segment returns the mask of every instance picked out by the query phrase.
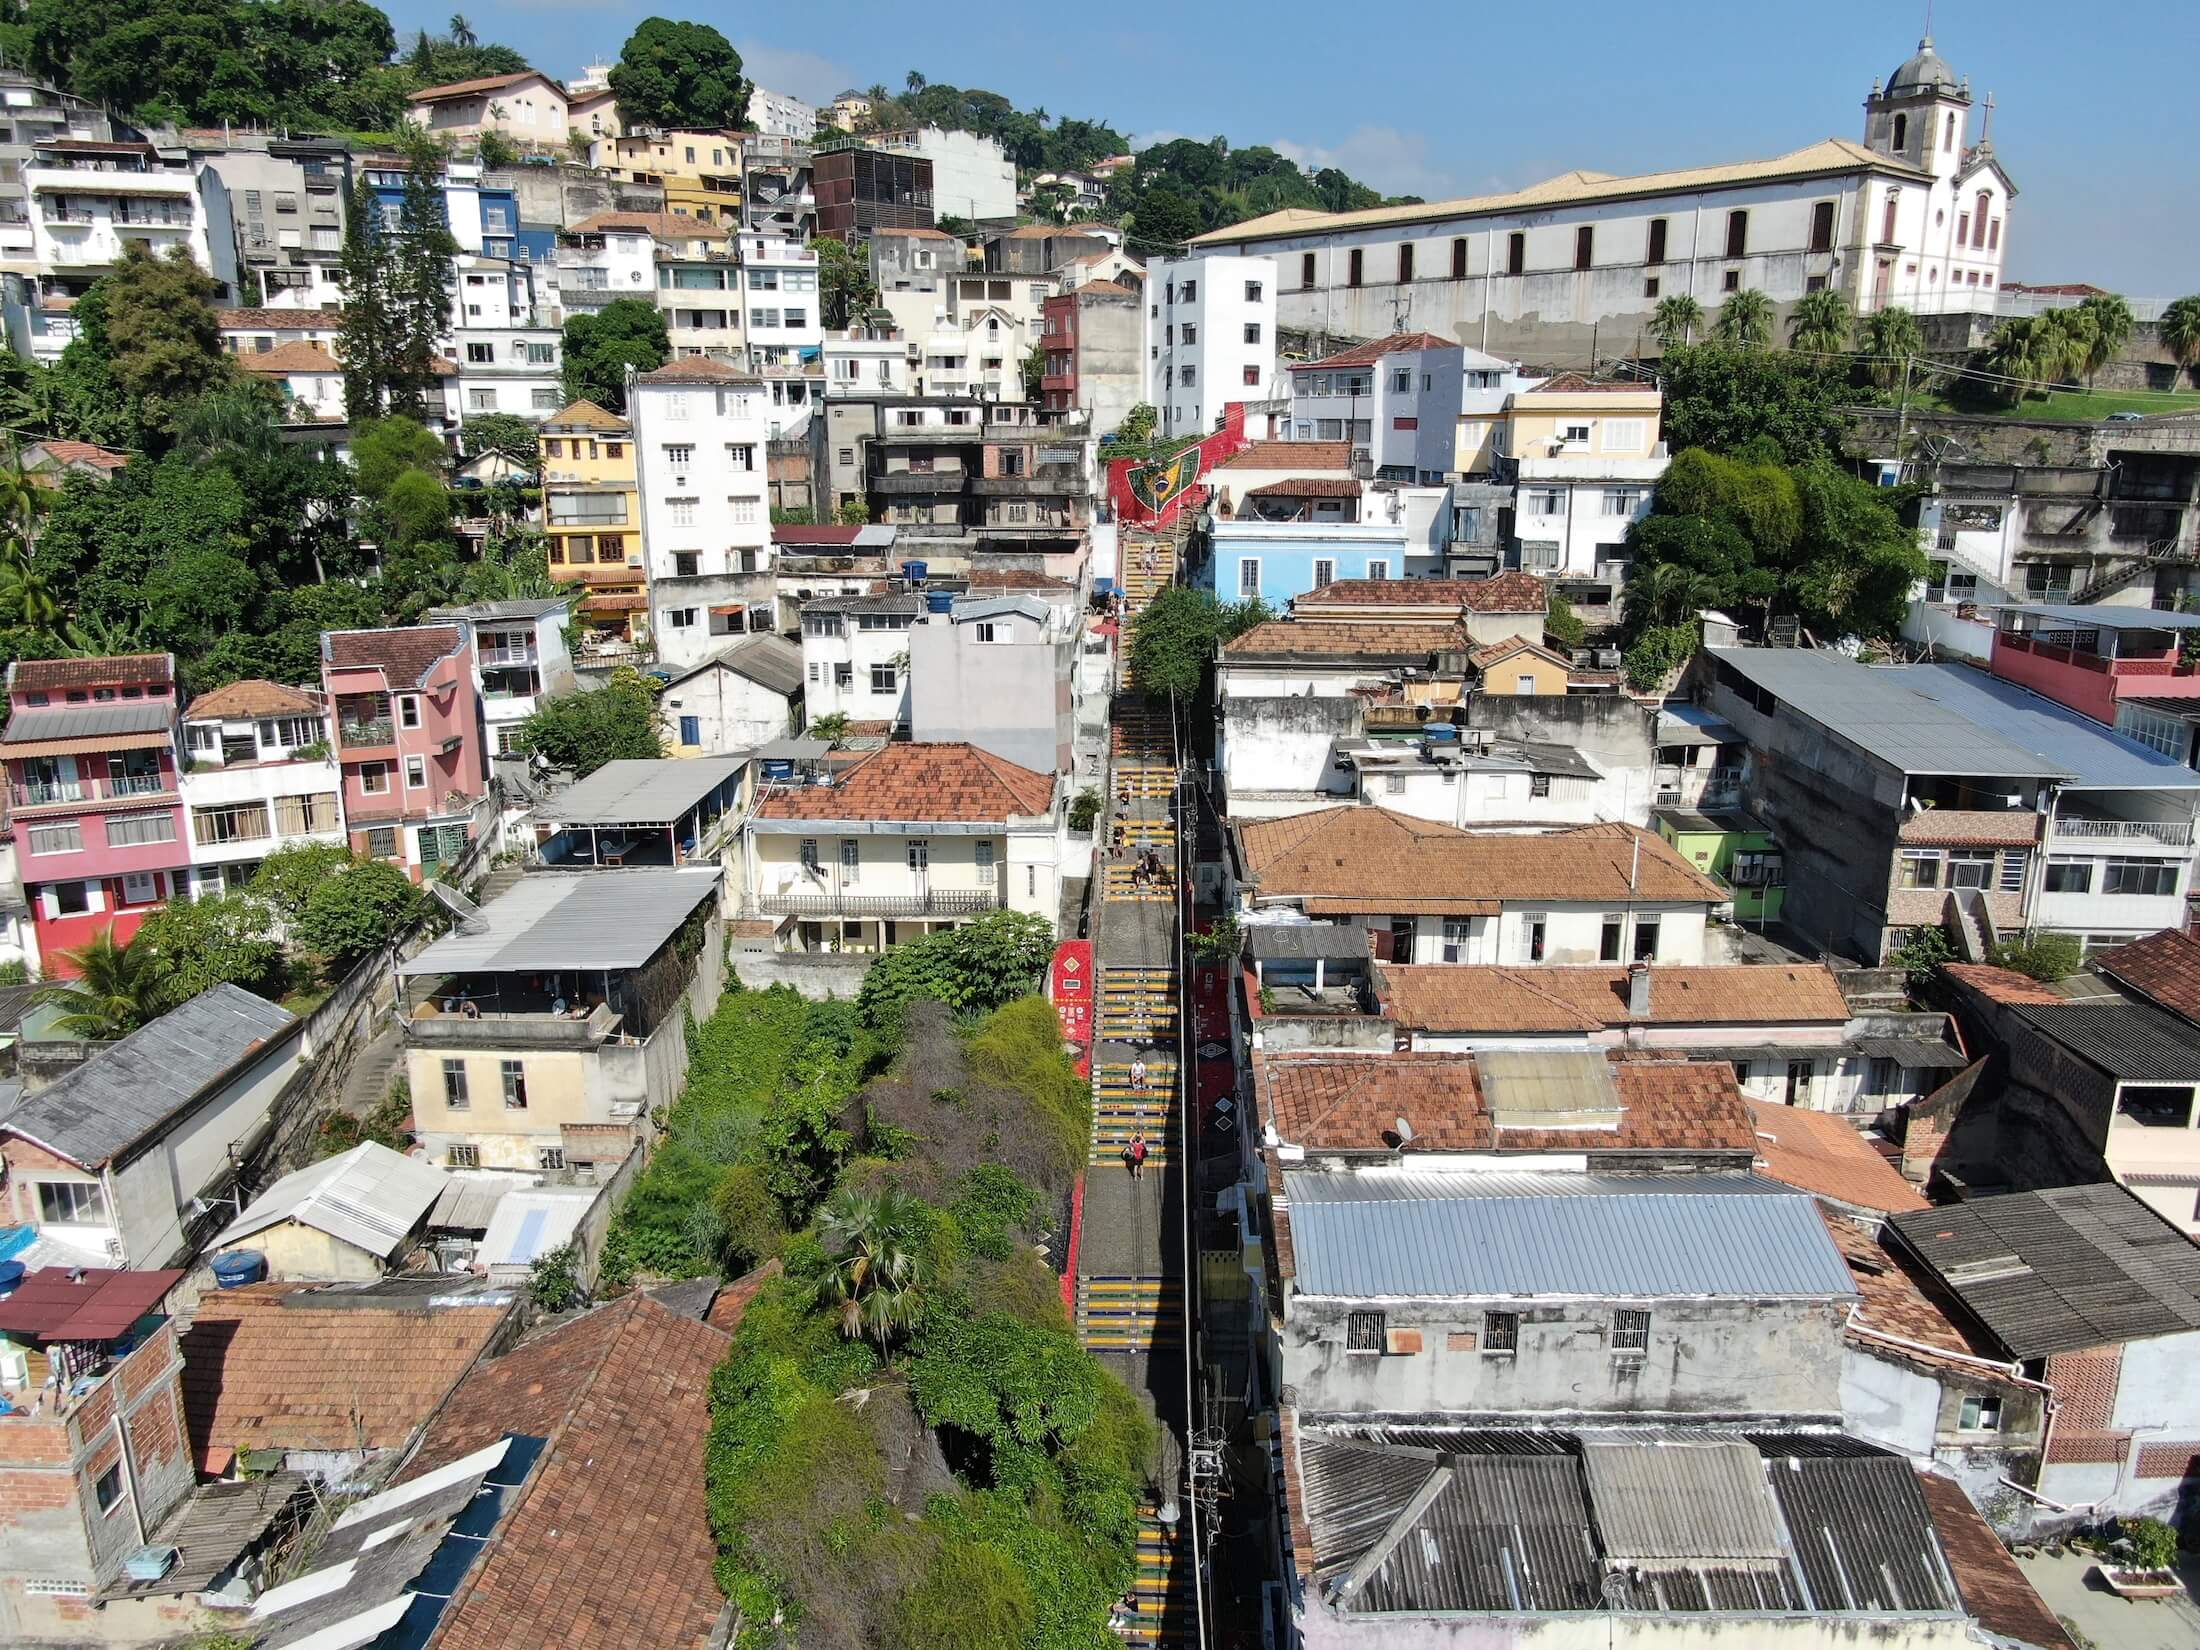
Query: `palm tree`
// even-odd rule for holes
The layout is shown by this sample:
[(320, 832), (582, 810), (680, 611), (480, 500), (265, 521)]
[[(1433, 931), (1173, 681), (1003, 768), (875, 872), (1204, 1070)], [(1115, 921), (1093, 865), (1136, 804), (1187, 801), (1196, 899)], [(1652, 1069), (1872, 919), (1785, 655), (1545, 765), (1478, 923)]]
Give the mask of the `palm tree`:
[(1761, 290), (1742, 289), (1729, 296), (1718, 312), (1716, 335), (1719, 341), (1732, 347), (1747, 349), (1760, 349), (1769, 346), (1773, 338), (1775, 314), (1773, 304)]
[(905, 75), (906, 90), (912, 96), (924, 90), (928, 84), (927, 77), (917, 70), (911, 69)]
[(1922, 329), (1913, 311), (1901, 306), (1889, 306), (1875, 311), (1864, 319), (1862, 330), (1863, 353), (1867, 356), (1869, 376), (1882, 388), (1891, 388), (1901, 380), (1904, 363), (1922, 351), (1924, 342)]
[(1990, 337), (1982, 358), (1984, 369), (2009, 381), (2004, 387), (2012, 400), (2020, 401), (2028, 394), (2043, 391), (2064, 373), (2072, 355), (2073, 337), (2052, 312), (2037, 316), (2012, 318), (2001, 323)]
[(2158, 324), (2158, 334), (2161, 345), (2170, 352), (2180, 367), (2190, 371), (2200, 360), (2200, 294), (2175, 299), (2165, 307)]
[(478, 44), (478, 38), (469, 21), (463, 14), (453, 14), (447, 26), (447, 31), (453, 45), (462, 48), (472, 48)]
[(20, 541), (12, 536), (0, 544), (0, 620), (49, 638), (61, 631), (67, 609), (48, 578), (32, 565)]
[(2091, 320), (2091, 337), (2084, 366), (2089, 388), (2095, 373), (2120, 353), (2134, 330), (2135, 318), (2128, 302), (2118, 294), (2103, 293), (2089, 296), (2077, 308)]
[(1787, 324), (1790, 350), (1825, 355), (1846, 353), (1855, 319), (1844, 294), (1829, 287), (1805, 293), (1795, 304)]
[(1669, 350), (1692, 342), (1694, 331), (1703, 325), (1705, 315), (1701, 304), (1691, 295), (1675, 294), (1661, 299), (1654, 310), (1649, 329), (1652, 336), (1661, 348)]
[(843, 1187), (826, 1203), (819, 1233), (832, 1265), (821, 1290), (835, 1305), (844, 1336), (875, 1340), (883, 1356), (892, 1338), (913, 1328), (921, 1313), (927, 1269), (917, 1244), (923, 1228), (922, 1209), (915, 1199), (891, 1189), (872, 1196)]
[(143, 630), (144, 619), (141, 614), (126, 619), (106, 616), (89, 619), (72, 620), (67, 627), (67, 650), (73, 657), (104, 658), (147, 651), (147, 645)]
[(66, 1010), (54, 1028), (74, 1037), (96, 1041), (120, 1039), (158, 1016), (162, 1009), (158, 966), (151, 952), (115, 939), (111, 924), (79, 949), (62, 953), (78, 977), (42, 987), (36, 994), (37, 1002)]
[(1682, 623), (1713, 602), (1717, 589), (1709, 577), (1677, 563), (1661, 562), (1649, 567), (1642, 577), (1630, 581), (1627, 594), (1629, 607), (1640, 614), (1644, 625), (1664, 626)]

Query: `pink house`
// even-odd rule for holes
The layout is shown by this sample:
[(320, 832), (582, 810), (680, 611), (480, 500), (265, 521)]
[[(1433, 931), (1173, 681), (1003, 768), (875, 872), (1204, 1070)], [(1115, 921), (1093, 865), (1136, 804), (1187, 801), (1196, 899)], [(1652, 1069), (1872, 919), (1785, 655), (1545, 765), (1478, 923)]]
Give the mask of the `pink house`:
[(2126, 700), (2192, 700), (2200, 709), (2200, 616), (2144, 608), (2101, 605), (2071, 607), (2028, 604), (2002, 608), (1993, 640), (1991, 673), (2041, 694), (2108, 726), (2120, 726), (2119, 705)]
[(471, 660), (463, 625), (442, 624), (372, 630), (325, 632), (322, 638), (322, 683), (335, 712), (344, 819), (354, 849), (405, 867), (416, 881), (464, 851), (475, 805), (488, 788)]
[(182, 828), (176, 738), (178, 706), (173, 655), (163, 653), (103, 658), (17, 661), (8, 668), (9, 721), (0, 738), (0, 763), (6, 767), (8, 825), (48, 977), (75, 973), (65, 954), (110, 928), (118, 940), (128, 940), (147, 914), (171, 896), (189, 856)]

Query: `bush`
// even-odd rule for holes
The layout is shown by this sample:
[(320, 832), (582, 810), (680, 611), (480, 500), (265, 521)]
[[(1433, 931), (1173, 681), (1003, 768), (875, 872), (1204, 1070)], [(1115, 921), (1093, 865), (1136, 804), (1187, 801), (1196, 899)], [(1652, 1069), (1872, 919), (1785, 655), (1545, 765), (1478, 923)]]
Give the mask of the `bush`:
[(1997, 943), (1989, 949), (1988, 962), (2049, 984), (2077, 973), (2083, 962), (2082, 946), (2074, 936), (2054, 933), (2031, 933), (2014, 940)]
[(1548, 593), (1544, 629), (1548, 640), (1569, 649), (1579, 647), (1586, 639), (1586, 626), (1567, 599), (1554, 589)]
[(1081, 833), (1088, 833), (1093, 830), (1102, 810), (1102, 799), (1096, 787), (1085, 787), (1071, 802), (1068, 815), (1070, 830)]
[(1698, 645), (1700, 627), (1693, 622), (1645, 628), (1625, 653), (1623, 661), (1629, 686), (1640, 692), (1650, 692), (1662, 687), (1671, 673), (1687, 661)]
[(402, 869), (382, 861), (358, 861), (312, 889), (294, 926), (294, 936), (301, 945), (328, 959), (333, 971), (340, 972), (390, 941), (418, 918), (425, 897)]
[(996, 1549), (967, 1538), (951, 1538), (941, 1542), (921, 1583), (901, 1598), (895, 1617), (901, 1641), (910, 1650), (990, 1650), (1024, 1643), (1037, 1615), (1031, 1589), (1016, 1565)]
[(11, 960), (6, 962), (0, 962), (0, 986), (28, 984), (29, 979), (28, 964), (21, 960)]
[(855, 1000), (866, 1024), (897, 1042), (907, 1004), (920, 997), (939, 1001), (957, 1013), (988, 1012), (1033, 991), (1054, 953), (1054, 925), (1036, 915), (997, 910), (966, 925), (933, 932), (916, 941), (894, 947), (869, 968)]
[(147, 916), (132, 943), (145, 948), (156, 961), (163, 1001), (173, 1008), (218, 984), (227, 983), (273, 998), (281, 996), (286, 975), (282, 949), (274, 937), (272, 911), (263, 902), (248, 895), (224, 894), (168, 903)]
[(713, 1203), (731, 1270), (746, 1271), (774, 1257), (785, 1236), (779, 1203), (771, 1191), (761, 1167), (751, 1163), (738, 1163), (723, 1171), (713, 1194)]
[(580, 1252), (577, 1244), (570, 1241), (539, 1254), (529, 1270), (528, 1299), (537, 1310), (547, 1313), (559, 1313), (585, 1303), (586, 1293), (579, 1276)]
[(972, 1254), (992, 1260), (1008, 1260), (1018, 1237), (1028, 1228), (1038, 1209), (1038, 1195), (1006, 1167), (996, 1164), (980, 1164), (961, 1176), (949, 1208), (965, 1247)]
[(2174, 1527), (2161, 1520), (2141, 1517), (2124, 1519), (2119, 1522), (2119, 1534), (2130, 1545), (2135, 1565), (2143, 1569), (2167, 1569), (2174, 1566), (2179, 1552), (2178, 1534)]
[(1915, 992), (1930, 984), (1945, 964), (1955, 959), (1954, 947), (1943, 929), (1936, 925), (1913, 929), (1904, 944), (1889, 953), (1888, 964), (1904, 971), (1909, 988)]

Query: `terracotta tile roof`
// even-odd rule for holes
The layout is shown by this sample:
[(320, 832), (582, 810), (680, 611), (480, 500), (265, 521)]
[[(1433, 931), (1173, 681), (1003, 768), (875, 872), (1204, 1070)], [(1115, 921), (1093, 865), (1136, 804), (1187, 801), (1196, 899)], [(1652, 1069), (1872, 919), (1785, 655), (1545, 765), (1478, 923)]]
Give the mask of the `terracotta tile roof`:
[(2041, 983), (2015, 971), (1984, 964), (1948, 963), (1942, 969), (1946, 976), (1976, 991), (1992, 1002), (2009, 1005), (2063, 1004), (2068, 1000)]
[(1248, 491), (1245, 497), (1300, 497), (1359, 498), (1361, 493), (1360, 484), (1352, 477), (1296, 477), (1270, 483)]
[(736, 363), (705, 356), (692, 356), (679, 359), (652, 371), (638, 375), (636, 382), (643, 384), (712, 383), (721, 384), (758, 383), (762, 381), (758, 374)]
[(835, 524), (817, 525), (782, 524), (772, 526), (771, 537), (776, 544), (801, 545), (852, 546), (866, 529), (862, 527)]
[(1853, 1219), (1821, 1209), (1821, 1215), (1854, 1280), (1860, 1298), (1855, 1327), (1915, 1343), (1919, 1349), (1888, 1348), (1896, 1355), (1931, 1364), (1940, 1362), (1929, 1348), (1948, 1354), (1950, 1367), (1961, 1367), (1960, 1359), (1981, 1356), (1992, 1362), (2006, 1363), (1989, 1344), (1973, 1338), (1959, 1319), (1942, 1308), (1900, 1258), (1881, 1243), (1872, 1231)]
[(540, 78), (562, 91), (562, 86), (549, 76), (529, 70), (467, 80), (423, 89), (411, 94), (409, 101), (419, 103), (438, 101), (452, 97), (499, 90), (532, 78)]
[(1054, 776), (1029, 770), (964, 742), (888, 744), (842, 772), (831, 787), (805, 786), (775, 792), (756, 804), (755, 816), (770, 819), (856, 819), (919, 822), (1006, 822), (1011, 815), (1043, 815), (1051, 809)]
[(782, 1263), (775, 1258), (739, 1278), (725, 1285), (713, 1300), (705, 1321), (730, 1335), (736, 1331), (749, 1306), (767, 1282), (781, 1274)]
[(1845, 1023), (1849, 1009), (1833, 973), (1823, 965), (1651, 965), (1651, 1014), (1639, 1023), (1628, 1011), (1629, 970), (1617, 966), (1382, 965), (1377, 968), (1385, 1008), (1403, 1027), (1430, 1032), (1591, 1031), (1629, 1023), (1679, 1025)]
[(1440, 628), (1426, 623), (1402, 621), (1348, 621), (1298, 618), (1263, 622), (1223, 645), (1225, 659), (1277, 655), (1323, 655), (1420, 660), (1436, 652), (1462, 651), (1469, 645), (1465, 630), (1455, 625)]
[(384, 629), (325, 632), (322, 640), (324, 661), (334, 669), (381, 668), (391, 687), (408, 688), (422, 684), (437, 664), (463, 646), (462, 629), (449, 625), (426, 625)]
[(937, 229), (929, 227), (907, 227), (890, 229), (882, 228), (872, 231), (874, 237), (900, 237), (926, 239), (955, 240), (959, 238)]
[(1469, 661), (1478, 670), (1486, 670), (1523, 652), (1529, 653), (1570, 672), (1574, 663), (1562, 654), (1522, 636), (1515, 635), (1502, 641), (1475, 648), (1469, 653)]
[(1547, 588), (1541, 579), (1522, 571), (1507, 571), (1484, 580), (1460, 581), (1460, 598), (1464, 606), (1475, 612), (1488, 614), (1526, 612), (1542, 613), (1547, 611)]
[(605, 211), (591, 216), (572, 226), (568, 233), (579, 234), (619, 231), (642, 232), (660, 240), (677, 241), (693, 239), (727, 240), (736, 233), (730, 225), (703, 222), (696, 218), (668, 212)]
[(1372, 364), (1390, 355), (1428, 350), (1457, 349), (1462, 346), (1456, 341), (1423, 331), (1392, 335), (1360, 344), (1317, 361), (1291, 364), (1291, 371), (1307, 371), (1328, 368)]
[(1277, 470), (1350, 472), (1350, 446), (1344, 442), (1256, 440), (1216, 468), (1223, 470)]
[(125, 467), (130, 461), (130, 454), (102, 447), (88, 442), (65, 439), (45, 439), (33, 445), (60, 464), (82, 464), (111, 471)]
[(1467, 589), (1487, 584), (1490, 580), (1424, 579), (1395, 578), (1338, 580), (1295, 599), (1295, 608), (1338, 605), (1422, 606), (1449, 611), (1465, 606)]
[(260, 679), (248, 679), (234, 682), (193, 699), (185, 711), (186, 720), (243, 719), (270, 716), (320, 715), (324, 707), (318, 694)]
[(1026, 225), (1012, 229), (1004, 233), (1000, 238), (1005, 239), (1036, 239), (1049, 238), (1071, 234), (1076, 232), (1063, 227), (1036, 225)]
[(9, 687), (19, 691), (47, 692), (112, 685), (169, 684), (174, 680), (173, 656), (165, 653), (48, 660), (17, 660), (9, 668)]
[(322, 1286), (276, 1284), (207, 1293), (182, 1337), (184, 1405), (194, 1456), (203, 1463), (220, 1449), (374, 1450), (403, 1448), (476, 1362), (516, 1308), (511, 1304), (428, 1307), (421, 1296), (372, 1302), (349, 1292), (331, 1297), (337, 1304), (316, 1304)]
[(1899, 828), (1900, 841), (1943, 844), (2031, 844), (2039, 836), (2040, 816), (2029, 810), (1979, 811), (1929, 809), (1903, 820)]
[(1011, 591), (1065, 592), (1074, 588), (1070, 583), (1034, 570), (1009, 568), (995, 569), (977, 569), (968, 574), (967, 592), (972, 595)]
[(341, 312), (333, 309), (243, 307), (217, 310), (218, 327), (225, 330), (335, 330), (341, 327)]
[(2098, 954), (2089, 959), (2093, 968), (2189, 1020), (2200, 1021), (2200, 940), (2173, 928)]
[(1509, 900), (1695, 902), (1724, 903), (1727, 891), (1691, 866), (1658, 835), (1624, 824), (1589, 825), (1538, 835), (1477, 835), (1379, 808), (1346, 806), (1239, 826), (1247, 868), (1256, 877), (1262, 897), (1299, 897), (1310, 913), (1386, 912), (1406, 889), (1416, 897), (1488, 905)]
[[(1109, 296), (1136, 297), (1135, 292), (1111, 280), (1096, 279), (1085, 282), (1073, 289), (1069, 296)], [(1096, 261), (1106, 254), (1094, 254), (1089, 261)]]
[(1547, 394), (1620, 393), (1657, 395), (1658, 391), (1656, 384), (1632, 381), (1594, 380), (1579, 372), (1563, 372), (1520, 393), (1540, 395)]
[(417, 1476), (516, 1430), (547, 1441), (525, 1487), (511, 1500), (485, 1555), (453, 1600), (436, 1641), (442, 1650), (530, 1650), (546, 1644), (619, 1644), (637, 1650), (694, 1650), (707, 1642), (726, 1605), (716, 1584), (704, 1478), (710, 1377), (730, 1341), (726, 1332), (636, 1294), (558, 1326), (480, 1368), (459, 1387), (405, 1476)]
[(1611, 1065), (1623, 1108), (1618, 1130), (1496, 1129), (1471, 1055), (1402, 1052), (1388, 1055), (1255, 1055), (1255, 1088), (1263, 1120), (1287, 1143), (1315, 1150), (1379, 1152), (1396, 1149), (1396, 1120), (1402, 1115), (1412, 1124), (1414, 1148), (1429, 1151), (1656, 1150), (1753, 1151), (1754, 1129), (1729, 1065), (1675, 1061), (1618, 1061)]
[(2061, 1620), (2033, 1588), (2019, 1566), (1956, 1480), (1920, 1469), (1917, 1479), (1963, 1606), (1997, 1641), (2018, 1643), (2039, 1650), (2077, 1650)]
[(1883, 1213), (1924, 1208), (1927, 1202), (1894, 1166), (1873, 1149), (1847, 1117), (1755, 1100), (1748, 1103), (1756, 1119), (1757, 1149), (1765, 1174), (1839, 1205)]
[(606, 409), (585, 397), (572, 402), (544, 422), (542, 429), (547, 432), (574, 428), (626, 432), (630, 427), (627, 419)]
[(233, 358), (241, 370), (258, 374), (277, 375), (296, 373), (339, 373), (343, 370), (340, 362), (321, 344), (302, 340), (284, 342), (269, 351), (244, 353)]

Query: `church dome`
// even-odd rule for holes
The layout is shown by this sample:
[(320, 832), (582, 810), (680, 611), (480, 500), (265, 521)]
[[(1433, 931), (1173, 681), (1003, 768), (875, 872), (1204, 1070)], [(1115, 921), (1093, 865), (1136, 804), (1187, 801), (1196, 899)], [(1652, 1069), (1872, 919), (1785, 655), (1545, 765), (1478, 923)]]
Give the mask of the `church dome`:
[(1956, 89), (1957, 78), (1945, 61), (1935, 52), (1933, 39), (1929, 35), (1921, 39), (1917, 52), (1899, 66), (1890, 77), (1886, 88), (1889, 94), (1935, 89)]

